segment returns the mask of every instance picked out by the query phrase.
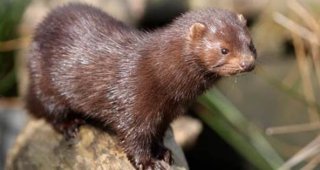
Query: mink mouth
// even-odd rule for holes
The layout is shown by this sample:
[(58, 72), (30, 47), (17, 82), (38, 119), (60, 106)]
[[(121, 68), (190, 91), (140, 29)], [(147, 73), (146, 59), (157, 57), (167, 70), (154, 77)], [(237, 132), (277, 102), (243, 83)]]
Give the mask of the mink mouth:
[(255, 66), (253, 65), (244, 68), (240, 66), (230, 66), (226, 67), (224, 64), (224, 66), (216, 67), (214, 72), (222, 76), (231, 76), (240, 74), (252, 71), (253, 69), (254, 71)]
[(222, 76), (230, 76), (238, 74), (244, 72), (238, 67), (236, 67), (224, 68), (223, 67), (219, 69), (215, 72)]

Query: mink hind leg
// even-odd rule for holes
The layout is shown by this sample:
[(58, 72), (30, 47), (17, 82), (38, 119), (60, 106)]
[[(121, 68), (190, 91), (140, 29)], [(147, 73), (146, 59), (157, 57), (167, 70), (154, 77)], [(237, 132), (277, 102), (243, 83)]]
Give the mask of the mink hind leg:
[(47, 122), (51, 124), (56, 131), (64, 135), (67, 139), (75, 137), (77, 135), (79, 127), (86, 122), (85, 121), (85, 120), (80, 117), (76, 112), (74, 112), (63, 104), (56, 102), (52, 96), (52, 99), (42, 100), (36, 96), (32, 88), (29, 88), (29, 90), (26, 97), (26, 107), (29, 112), (36, 118), (44, 118)]
[(78, 116), (77, 113), (70, 111), (64, 111), (63, 113), (59, 113), (57, 114), (62, 116), (55, 116), (54, 118), (50, 118), (49, 121), (52, 125), (55, 130), (60, 133), (63, 134), (66, 139), (70, 139), (76, 137), (79, 131), (80, 126), (84, 124), (85, 124), (85, 120)]

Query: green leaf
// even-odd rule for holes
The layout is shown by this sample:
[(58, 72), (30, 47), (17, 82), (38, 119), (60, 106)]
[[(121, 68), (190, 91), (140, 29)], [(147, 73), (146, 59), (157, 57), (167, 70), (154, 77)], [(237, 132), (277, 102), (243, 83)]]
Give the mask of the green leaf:
[(217, 88), (214, 88), (207, 93), (199, 98), (200, 104), (206, 108), (207, 112), (203, 113), (203, 112), (197, 114), (203, 119), (203, 121), (206, 123), (222, 137), (226, 141), (238, 151), (245, 158), (255, 166), (260, 169), (270, 170), (271, 169), (276, 169), (283, 164), (283, 159), (279, 155), (273, 148), (263, 134), (261, 130), (243, 116), (243, 115)]

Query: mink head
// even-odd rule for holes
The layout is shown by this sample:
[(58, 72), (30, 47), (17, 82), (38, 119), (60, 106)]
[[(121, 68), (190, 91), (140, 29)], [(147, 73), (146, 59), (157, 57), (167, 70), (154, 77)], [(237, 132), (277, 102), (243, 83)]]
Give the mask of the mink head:
[(226, 76), (253, 70), (255, 61), (257, 54), (251, 38), (248, 31), (245, 18), (240, 14), (236, 14), (226, 10), (216, 9), (208, 9), (206, 10), (198, 11), (187, 14), (181, 18), (188, 18), (180, 21), (190, 21), (187, 23), (180, 23), (184, 24), (187, 33), (186, 38), (186, 42), (187, 42), (185, 51), (198, 59), (200, 65), (206, 69), (207, 71), (220, 76)]

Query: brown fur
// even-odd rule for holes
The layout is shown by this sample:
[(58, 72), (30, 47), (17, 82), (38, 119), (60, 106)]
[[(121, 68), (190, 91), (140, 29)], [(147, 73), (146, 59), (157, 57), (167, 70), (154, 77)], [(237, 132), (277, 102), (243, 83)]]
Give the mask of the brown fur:
[[(78, 126), (86, 121), (91, 120), (114, 131), (133, 165), (138, 169), (164, 169), (160, 160), (171, 163), (171, 154), (163, 145), (163, 135), (172, 120), (185, 112), (188, 103), (207, 89), (220, 77), (246, 71), (253, 70), (256, 53), (246, 27), (244, 18), (240, 19), (237, 15), (226, 10), (214, 9), (201, 10), (184, 14), (167, 27), (148, 33), (138, 31), (114, 19), (96, 8), (79, 4), (72, 4), (53, 10), (38, 27), (35, 32), (29, 59), (29, 66), (31, 78), (30, 88), (27, 100), (27, 108), (38, 117), (43, 117), (54, 126), (57, 131), (64, 133), (67, 137), (74, 136)], [(227, 49), (222, 53), (222, 47)]]

